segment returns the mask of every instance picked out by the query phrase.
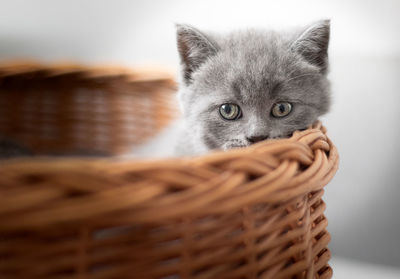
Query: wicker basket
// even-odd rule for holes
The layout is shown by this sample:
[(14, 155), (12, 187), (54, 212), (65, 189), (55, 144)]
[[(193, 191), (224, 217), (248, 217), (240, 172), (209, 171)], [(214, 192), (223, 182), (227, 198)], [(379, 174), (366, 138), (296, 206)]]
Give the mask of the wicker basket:
[[(112, 158), (33, 158), (5, 160), (0, 164), (0, 278), (197, 278), (331, 278), (332, 271), (328, 264), (330, 253), (327, 247), (330, 237), (326, 229), (327, 221), (323, 214), (325, 205), (321, 199), (324, 187), (336, 172), (338, 161), (337, 151), (326, 135), (326, 130), (318, 123), (307, 130), (295, 133), (291, 138), (259, 143), (247, 148), (192, 158), (180, 158), (151, 161), (129, 161)], [(1, 67), (0, 72), (0, 134), (16, 140), (40, 154), (72, 153), (83, 150), (104, 152), (115, 154), (156, 134), (175, 114), (172, 98), (175, 84), (168, 75), (72, 67), (40, 67), (33, 65)], [(129, 129), (123, 128), (124, 120), (131, 124)], [(81, 124), (86, 128), (75, 128)]]
[(176, 114), (172, 96), (176, 87), (171, 74), (159, 71), (150, 70), (132, 71), (122, 68), (108, 67), (86, 68), (74, 65), (61, 65), (45, 67), (34, 64), (13, 64), (0, 66), (0, 135), (22, 144), (37, 154), (80, 154), (84, 153), (95, 154), (118, 154), (128, 150), (134, 145), (142, 142), (155, 134), (169, 122)]

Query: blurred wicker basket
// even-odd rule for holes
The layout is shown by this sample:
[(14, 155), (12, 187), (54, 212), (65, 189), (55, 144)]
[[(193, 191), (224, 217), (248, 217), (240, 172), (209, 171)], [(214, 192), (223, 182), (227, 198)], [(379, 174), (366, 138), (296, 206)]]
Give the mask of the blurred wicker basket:
[[(326, 229), (327, 221), (323, 214), (325, 205), (321, 199), (324, 187), (337, 171), (338, 152), (326, 135), (326, 130), (318, 123), (304, 131), (295, 133), (291, 138), (259, 143), (248, 148), (187, 159), (180, 158), (151, 161), (127, 161), (115, 159), (77, 158), (35, 158), (4, 160), (0, 165), (0, 278), (265, 278), (331, 278), (332, 271), (328, 264), (330, 253), (327, 247), (330, 237)], [(40, 67), (33, 65), (0, 67), (0, 134), (19, 141), (40, 154), (74, 152), (84, 150), (117, 153), (152, 136), (174, 116), (173, 98), (174, 81), (167, 75), (72, 67)], [(128, 129), (122, 127), (127, 120), (132, 126)], [(99, 135), (107, 136), (105, 141), (98, 140)]]
[(46, 67), (35, 64), (12, 64), (0, 66), (0, 136), (7, 136), (16, 142), (23, 144), (37, 154), (77, 154), (81, 153), (102, 154), (118, 154), (128, 150), (132, 145), (137, 144), (152, 136), (169, 122), (176, 114), (171, 96), (175, 91), (175, 84), (172, 79), (172, 75), (161, 71), (150, 70), (132, 71), (123, 68), (109, 67), (86, 68), (75, 65), (66, 64)]

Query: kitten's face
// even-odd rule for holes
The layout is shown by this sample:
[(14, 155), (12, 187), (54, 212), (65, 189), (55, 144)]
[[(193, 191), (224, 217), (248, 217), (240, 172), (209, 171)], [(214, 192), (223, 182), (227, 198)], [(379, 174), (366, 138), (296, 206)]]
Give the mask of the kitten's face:
[[(178, 45), (180, 49), (184, 76), (179, 95), (189, 133), (195, 141), (194, 145), (201, 145), (207, 149), (227, 149), (247, 146), (260, 140), (290, 136), (296, 130), (304, 129), (316, 121), (318, 117), (327, 111), (329, 106), (329, 83), (326, 77), (327, 62), (326, 51), (329, 38), (329, 23), (321, 22), (316, 30), (311, 29), (304, 32), (282, 35), (276, 33), (251, 31), (233, 33), (224, 37), (207, 36), (195, 29), (182, 25), (178, 31)], [(323, 51), (314, 48), (315, 38), (308, 38), (312, 35), (318, 35), (327, 45)], [(310, 52), (311, 47), (316, 53)], [(320, 47), (321, 42), (317, 41)]]

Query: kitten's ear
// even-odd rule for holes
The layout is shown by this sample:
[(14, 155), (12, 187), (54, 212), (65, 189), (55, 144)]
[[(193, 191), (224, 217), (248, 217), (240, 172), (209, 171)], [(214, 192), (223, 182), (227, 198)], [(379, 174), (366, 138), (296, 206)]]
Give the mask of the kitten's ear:
[(183, 75), (184, 81), (187, 85), (191, 82), (191, 78), (194, 71), (199, 68), (201, 64), (205, 62), (209, 57), (217, 53), (219, 49), (219, 47), (216, 42), (195, 28), (187, 25), (176, 25), (177, 29), (177, 44), (181, 62), (183, 69)]
[(321, 20), (308, 27), (305, 31), (303, 31), (299, 37), (292, 43), (291, 48), (295, 51), (302, 55), (309, 63), (316, 66), (320, 68), (321, 73), (326, 73), (328, 66), (328, 49), (330, 34), (330, 20)]

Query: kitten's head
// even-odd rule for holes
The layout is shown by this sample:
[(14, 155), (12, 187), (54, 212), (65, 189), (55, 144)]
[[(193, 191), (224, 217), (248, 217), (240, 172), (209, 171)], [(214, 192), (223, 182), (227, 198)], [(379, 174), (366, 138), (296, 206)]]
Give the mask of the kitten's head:
[(223, 36), (205, 33), (186, 25), (177, 25), (177, 39), (182, 68), (181, 86), (178, 95), (187, 127), (196, 148), (204, 150), (247, 146), (255, 142), (265, 139), (290, 136), (295, 130), (304, 129), (316, 121), (319, 116), (327, 112), (329, 108), (329, 83), (327, 78), (328, 58), (327, 53), (329, 40), (330, 24), (328, 20), (318, 22), (302, 30), (285, 33), (251, 30), (236, 32)]

